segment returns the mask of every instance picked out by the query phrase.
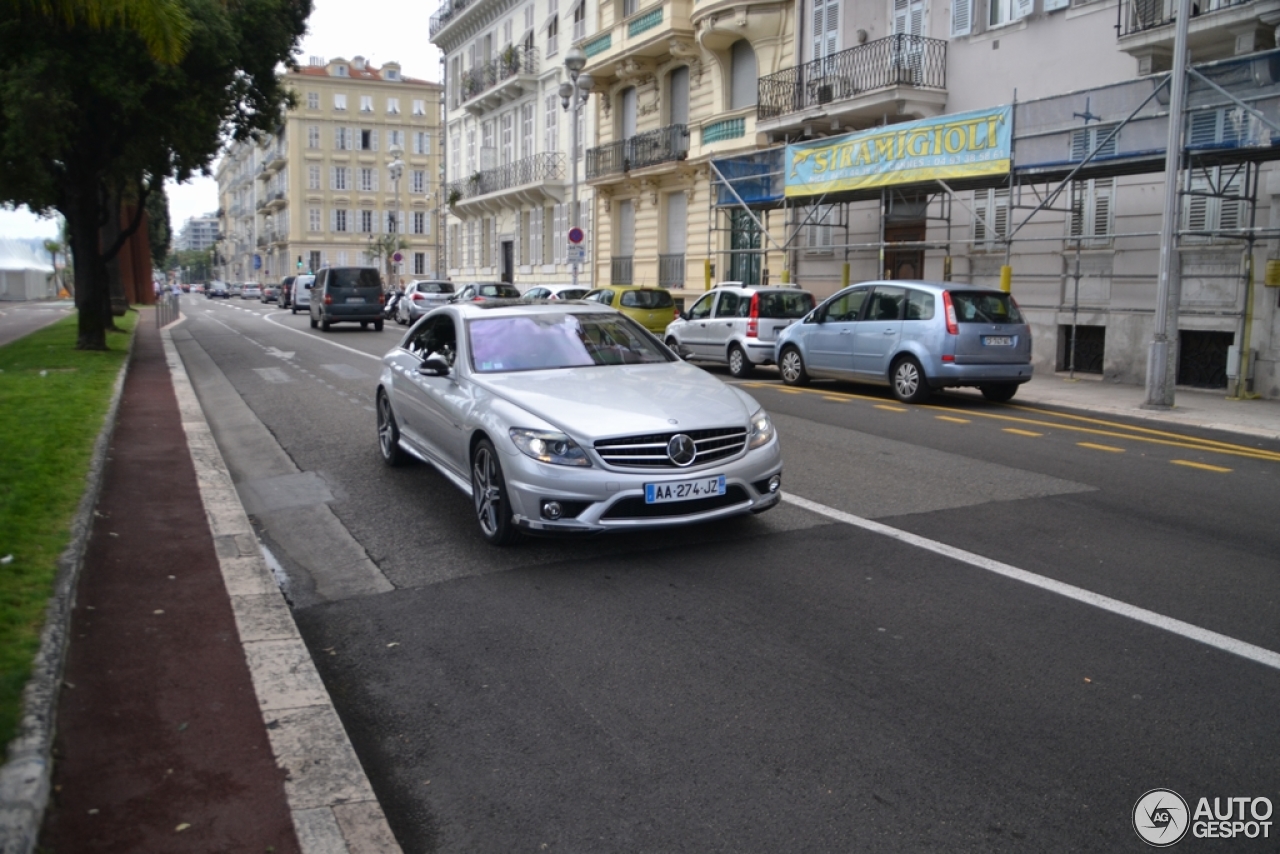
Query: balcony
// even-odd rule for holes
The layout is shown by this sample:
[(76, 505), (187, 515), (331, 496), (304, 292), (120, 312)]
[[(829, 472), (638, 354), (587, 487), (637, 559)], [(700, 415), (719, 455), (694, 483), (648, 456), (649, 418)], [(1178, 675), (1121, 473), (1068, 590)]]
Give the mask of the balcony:
[(448, 0), (429, 18), (429, 36), (432, 40), (455, 18), (459, 16), (462, 11), (477, 2), (477, 0)]
[(693, 3), (689, 0), (662, 0), (614, 23), (588, 39), (581, 47), (588, 57), (587, 71), (600, 82), (653, 64), (655, 60), (672, 55), (697, 56), (694, 46), (694, 29), (690, 19)]
[(942, 114), (946, 101), (946, 41), (899, 33), (758, 79), (757, 128), (762, 132), (778, 133), (794, 131), (815, 120), (831, 121), (847, 128), (864, 127), (888, 114), (905, 118), (921, 118)]
[(461, 76), (460, 87), (462, 102), (466, 110), (474, 114), (484, 113), (537, 88), (538, 61), (536, 48), (522, 46), (505, 48), (499, 57), (465, 72)]
[(689, 133), (686, 125), (680, 124), (665, 127), (591, 149), (586, 152), (586, 181), (600, 180), (657, 165), (686, 159), (689, 147)]
[(660, 287), (669, 288), (682, 288), (685, 282), (686, 265), (684, 252), (677, 254), (658, 254), (658, 283)]
[(634, 256), (611, 256), (610, 275), (610, 283), (616, 285), (631, 285), (633, 281)]
[(272, 210), (277, 210), (287, 206), (287, 193), (282, 190), (275, 190), (268, 195), (265, 201), (266, 207)]
[(461, 211), (480, 210), (496, 210), (520, 203), (541, 204), (547, 200), (562, 201), (565, 176), (565, 156), (558, 152), (544, 152), (509, 164), (482, 171), (466, 179), (448, 184), (445, 192), (453, 206)]
[(267, 154), (266, 167), (275, 170), (283, 168), (287, 163), (287, 148), (281, 139), (280, 143)]
[[(1193, 62), (1206, 62), (1269, 48), (1273, 42), (1276, 24), (1280, 22), (1280, 0), (1194, 0), (1192, 17), (1189, 23), (1188, 44)], [(1177, 0), (1121, 0), (1117, 13), (1118, 46), (1138, 60), (1140, 75), (1170, 70)]]

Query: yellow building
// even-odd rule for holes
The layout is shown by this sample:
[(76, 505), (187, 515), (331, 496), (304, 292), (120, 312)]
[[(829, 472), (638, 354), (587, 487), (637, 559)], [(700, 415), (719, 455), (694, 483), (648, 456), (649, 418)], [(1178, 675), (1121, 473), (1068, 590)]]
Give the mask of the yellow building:
[(392, 263), (392, 278), (436, 277), (441, 271), (444, 235), (441, 221), (446, 203), (441, 194), (441, 84), (404, 77), (394, 61), (375, 68), (358, 56), (352, 59), (312, 60), (310, 64), (285, 73), (296, 100), (278, 133), (261, 141), (232, 144), (218, 165), (222, 237), (218, 249), (219, 274), (228, 281), (276, 282), (288, 274), (331, 266), (376, 264), (386, 271), (385, 247), (400, 251), (401, 261)]

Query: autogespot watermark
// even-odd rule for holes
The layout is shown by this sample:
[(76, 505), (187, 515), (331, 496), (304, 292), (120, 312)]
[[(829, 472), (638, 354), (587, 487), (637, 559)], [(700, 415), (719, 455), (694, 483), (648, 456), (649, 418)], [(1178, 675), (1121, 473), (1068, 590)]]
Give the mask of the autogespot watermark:
[(1189, 830), (1193, 837), (1204, 839), (1270, 838), (1273, 806), (1269, 798), (1247, 796), (1199, 798), (1193, 811), (1182, 797), (1170, 789), (1158, 788), (1144, 793), (1133, 806), (1132, 821), (1134, 830), (1142, 840), (1154, 847), (1169, 847), (1182, 840)]

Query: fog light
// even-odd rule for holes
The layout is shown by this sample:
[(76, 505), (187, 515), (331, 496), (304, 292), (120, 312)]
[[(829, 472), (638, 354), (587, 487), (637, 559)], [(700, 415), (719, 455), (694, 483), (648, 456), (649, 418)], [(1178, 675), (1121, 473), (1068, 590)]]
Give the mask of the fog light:
[(554, 521), (559, 520), (563, 514), (563, 508), (559, 501), (550, 500), (548, 501), (543, 501), (541, 507), (541, 513), (544, 518)]
[(780, 489), (781, 479), (781, 475), (778, 474), (771, 477), (768, 482), (767, 487), (770, 494), (774, 494)]

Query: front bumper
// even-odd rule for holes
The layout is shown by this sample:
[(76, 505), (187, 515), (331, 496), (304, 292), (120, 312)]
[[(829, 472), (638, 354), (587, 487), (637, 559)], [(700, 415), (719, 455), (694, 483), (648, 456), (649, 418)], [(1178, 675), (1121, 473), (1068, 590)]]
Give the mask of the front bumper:
[[(772, 508), (781, 500), (781, 488), (769, 492), (769, 479), (782, 474), (780, 445), (776, 439), (733, 460), (701, 466), (695, 469), (639, 471), (558, 466), (541, 463), (516, 451), (503, 454), (504, 475), (515, 524), (529, 533), (550, 534), (596, 533), (613, 530), (635, 530), (691, 524)], [(725, 475), (725, 496), (661, 504), (644, 504), (645, 484), (683, 482), (715, 475)], [(549, 519), (542, 509), (546, 501), (556, 501), (570, 512), (560, 519)]]

